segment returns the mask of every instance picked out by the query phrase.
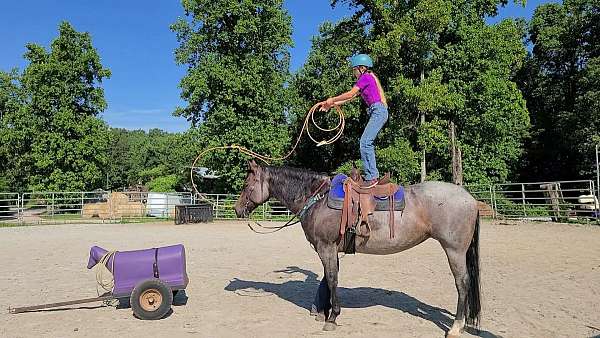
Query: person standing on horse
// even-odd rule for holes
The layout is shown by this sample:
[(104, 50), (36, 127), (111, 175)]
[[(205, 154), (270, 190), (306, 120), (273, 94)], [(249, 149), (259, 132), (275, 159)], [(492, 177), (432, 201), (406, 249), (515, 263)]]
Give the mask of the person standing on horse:
[(373, 62), (370, 56), (366, 54), (359, 54), (352, 57), (350, 60), (352, 67), (353, 74), (358, 80), (351, 90), (335, 97), (331, 97), (321, 103), (320, 111), (328, 111), (333, 105), (340, 105), (353, 99), (360, 93), (367, 106), (367, 112), (369, 116), (369, 120), (360, 139), (360, 151), (367, 185), (373, 185), (377, 183), (379, 178), (379, 172), (376, 165), (375, 149), (374, 142), (377, 135), (388, 119), (388, 109), (386, 97), (378, 78), (371, 70), (373, 67)]

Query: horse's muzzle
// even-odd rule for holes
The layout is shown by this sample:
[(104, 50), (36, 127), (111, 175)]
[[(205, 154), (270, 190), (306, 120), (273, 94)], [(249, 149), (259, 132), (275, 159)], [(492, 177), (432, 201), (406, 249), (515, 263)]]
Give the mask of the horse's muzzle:
[(246, 207), (240, 205), (236, 203), (236, 204), (234, 207), (235, 212), (237, 217), (240, 218), (247, 218), (249, 213)]

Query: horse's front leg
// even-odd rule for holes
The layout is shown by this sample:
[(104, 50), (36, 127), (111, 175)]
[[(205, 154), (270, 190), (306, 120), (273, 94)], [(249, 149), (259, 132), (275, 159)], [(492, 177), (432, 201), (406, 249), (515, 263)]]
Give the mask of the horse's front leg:
[(338, 272), (338, 267), (337, 246), (333, 243), (323, 243), (317, 247), (317, 251), (324, 267), (324, 273), (330, 293), (330, 298), (331, 310), (324, 326), (323, 330), (328, 331), (335, 330), (336, 326), (336, 319), (341, 311), (339, 300), (337, 294)]

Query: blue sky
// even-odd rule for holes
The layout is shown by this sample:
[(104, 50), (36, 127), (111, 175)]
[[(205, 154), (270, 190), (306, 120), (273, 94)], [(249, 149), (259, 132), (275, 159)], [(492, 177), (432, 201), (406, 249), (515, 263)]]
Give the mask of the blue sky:
[[(3, 49), (0, 55), (0, 70), (7, 71), (14, 67), (22, 69), (26, 66), (23, 56), (26, 43), (33, 42), (47, 47), (57, 35), (58, 24), (64, 20), (68, 21), (79, 31), (86, 31), (92, 35), (93, 43), (100, 55), (103, 65), (112, 71), (112, 77), (102, 84), (109, 107), (101, 116), (110, 126), (131, 129), (143, 129), (158, 128), (172, 132), (182, 131), (188, 129), (188, 121), (170, 115), (177, 105), (185, 105), (179, 96), (178, 84), (186, 69), (175, 64), (173, 53), (178, 44), (174, 34), (169, 29), (169, 25), (184, 14), (179, 0), (146, 1), (136, 0), (98, 0), (94, 1), (74, 0), (20, 0), (16, 1), (5, 1), (0, 7), (0, 34), (3, 38)], [(301, 66), (309, 52), (311, 37), (317, 34), (319, 24), (325, 20), (336, 21), (350, 12), (344, 4), (332, 9), (328, 0), (286, 0), (285, 5), (293, 21), (293, 38), (295, 46), (291, 50), (293, 72)], [(511, 3), (500, 11), (499, 17), (487, 20), (492, 23), (506, 17), (524, 17), (529, 19), (537, 5), (546, 1), (529, 1), (525, 7)]]

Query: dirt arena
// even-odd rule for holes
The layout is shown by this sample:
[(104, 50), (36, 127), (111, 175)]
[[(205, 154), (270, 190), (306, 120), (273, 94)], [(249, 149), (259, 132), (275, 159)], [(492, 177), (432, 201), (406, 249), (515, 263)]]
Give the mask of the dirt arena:
[[(322, 274), (322, 268), (316, 255), (306, 241), (300, 226), (269, 235), (256, 235), (241, 222), (216, 223), (178, 226), (169, 224), (58, 225), (0, 228), (0, 282), (3, 292), (0, 302), (0, 337), (11, 337), (302, 337), (315, 336), (338, 337), (444, 337), (455, 313), (456, 291), (446, 259), (438, 243), (430, 240), (406, 252), (389, 256), (347, 255), (341, 259), (340, 292), (342, 311), (336, 332), (324, 332), (308, 311)], [(481, 257), (483, 304), (481, 337), (592, 337), (600, 335), (600, 227), (553, 224), (519, 223), (508, 224), (483, 222), (481, 233)], [(105, 307), (98, 303), (78, 305), (65, 309), (10, 315), (6, 308), (96, 296), (95, 272), (86, 269), (89, 248), (94, 244), (109, 249), (131, 250), (183, 243), (187, 251), (187, 265), (190, 282), (185, 295), (178, 295), (171, 314), (159, 321), (144, 321), (134, 318), (130, 308)], [(474, 337), (471, 333), (465, 332), (463, 337)]]

